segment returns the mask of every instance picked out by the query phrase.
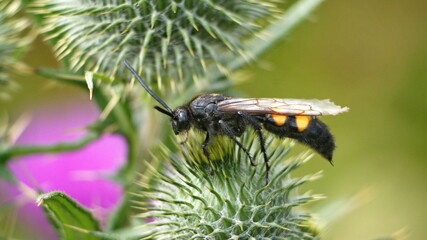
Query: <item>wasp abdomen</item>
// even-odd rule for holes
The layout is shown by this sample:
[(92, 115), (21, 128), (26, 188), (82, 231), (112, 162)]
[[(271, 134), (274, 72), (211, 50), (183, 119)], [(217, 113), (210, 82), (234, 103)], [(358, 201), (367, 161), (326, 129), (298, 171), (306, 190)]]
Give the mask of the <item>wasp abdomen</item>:
[(268, 131), (280, 137), (285, 137), (292, 138), (304, 144), (308, 145), (330, 161), (332, 160), (332, 154), (335, 147), (334, 140), (332, 135), (329, 131), (326, 125), (318, 119), (314, 117), (310, 116), (292, 116), (274, 115), (272, 114), (266, 118), (264, 124), (264, 128)]

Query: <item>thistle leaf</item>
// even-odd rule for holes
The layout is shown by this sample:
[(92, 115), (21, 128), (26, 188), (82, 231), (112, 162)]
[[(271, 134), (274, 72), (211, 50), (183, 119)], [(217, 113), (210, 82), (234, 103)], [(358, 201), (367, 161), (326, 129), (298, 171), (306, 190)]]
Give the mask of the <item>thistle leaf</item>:
[[(83, 231), (100, 231), (99, 224), (97, 221), (87, 209), (80, 205), (64, 193), (56, 191), (41, 195), (37, 200), (37, 204), (43, 208), (48, 218), (56, 229), (62, 240), (63, 239), (84, 239), (91, 240), (102, 239), (92, 235), (85, 234), (87, 233)], [(82, 231), (76, 230), (81, 229)]]

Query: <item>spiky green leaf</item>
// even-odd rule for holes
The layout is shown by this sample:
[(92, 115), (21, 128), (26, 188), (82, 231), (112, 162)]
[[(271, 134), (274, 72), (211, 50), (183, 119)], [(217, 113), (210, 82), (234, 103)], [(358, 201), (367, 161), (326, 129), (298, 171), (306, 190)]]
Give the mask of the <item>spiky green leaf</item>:
[(64, 193), (57, 191), (55, 191), (40, 195), (37, 200), (38, 205), (42, 206), (45, 213), (57, 232), (61, 239), (68, 240), (80, 239), (93, 240), (102, 239), (98, 237), (87, 233), (94, 231), (96, 232), (100, 230), (98, 221), (93, 216), (90, 211), (85, 208)]

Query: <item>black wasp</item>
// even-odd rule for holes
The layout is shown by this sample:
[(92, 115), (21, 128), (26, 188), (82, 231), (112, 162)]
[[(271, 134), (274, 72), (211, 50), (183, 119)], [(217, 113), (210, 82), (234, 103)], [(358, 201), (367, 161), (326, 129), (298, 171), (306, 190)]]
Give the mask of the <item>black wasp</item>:
[(175, 134), (186, 133), (193, 127), (206, 132), (206, 137), (202, 145), (204, 155), (209, 159), (209, 153), (206, 148), (211, 142), (214, 135), (223, 135), (227, 136), (231, 139), (248, 155), (251, 165), (255, 166), (253, 159), (247, 149), (241, 144), (237, 138), (243, 134), (248, 126), (253, 128), (257, 134), (260, 141), (260, 147), (263, 154), (266, 171), (266, 183), (268, 183), (269, 173), (269, 167), (264, 138), (261, 130), (264, 129), (280, 137), (285, 137), (292, 138), (311, 147), (332, 163), (332, 155), (335, 145), (333, 137), (326, 125), (317, 118), (317, 116), (326, 115), (334, 115), (348, 111), (347, 107), (342, 108), (327, 100), (278, 99), (264, 98), (237, 98), (225, 96), (221, 94), (203, 94), (194, 98), (186, 105), (177, 108), (173, 110), (150, 89), (129, 64), (126, 61), (124, 64), (131, 72), (149, 94), (161, 104), (164, 108), (157, 106), (153, 107), (160, 112), (171, 117), (171, 122), (173, 130)]

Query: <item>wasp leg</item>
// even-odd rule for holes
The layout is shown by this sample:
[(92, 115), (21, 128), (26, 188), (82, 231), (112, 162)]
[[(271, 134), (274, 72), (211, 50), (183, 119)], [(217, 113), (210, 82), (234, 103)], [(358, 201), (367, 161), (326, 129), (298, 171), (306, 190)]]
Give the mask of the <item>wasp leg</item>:
[(206, 157), (210, 165), (210, 167), (209, 171), (210, 175), (213, 175), (213, 169), (211, 163), (209, 151), (208, 152), (207, 147), (212, 141), (211, 137), (209, 132), (207, 132), (206, 135), (204, 142), (202, 143), (202, 147), (203, 153)]
[(203, 153), (207, 158), (210, 162), (210, 158), (208, 150), (206, 148), (211, 142), (212, 141), (210, 137), (210, 133), (208, 132), (207, 132), (204, 142), (202, 143), (202, 147)]
[(255, 162), (254, 162), (252, 157), (249, 152), (236, 138), (233, 131), (232, 130), (224, 121), (220, 120), (219, 122), (222, 127), (225, 131), (228, 137), (232, 139), (247, 155), (249, 158), (250, 162), (252, 166), (256, 166)]
[(183, 134), (185, 134), (184, 137), (184, 139), (179, 143), (182, 145), (183, 145), (187, 142), (188, 138), (188, 131), (187, 131)]
[(269, 180), (269, 174), (270, 168), (267, 153), (266, 154), (265, 141), (262, 132), (262, 128), (258, 121), (253, 117), (246, 113), (241, 111), (238, 112), (238, 116), (239, 115), (243, 118), (245, 122), (251, 126), (256, 132), (258, 136), (260, 142), (261, 148), (261, 152), (263, 153), (265, 169), (266, 169), (266, 185), (268, 184)]

